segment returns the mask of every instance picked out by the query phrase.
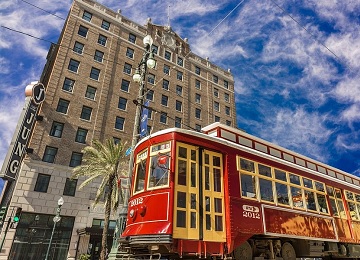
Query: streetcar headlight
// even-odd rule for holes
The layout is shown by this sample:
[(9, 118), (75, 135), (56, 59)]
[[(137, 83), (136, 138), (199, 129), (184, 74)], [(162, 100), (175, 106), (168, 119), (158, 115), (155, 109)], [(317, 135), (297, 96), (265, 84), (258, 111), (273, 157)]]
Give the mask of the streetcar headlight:
[(132, 219), (133, 218), (135, 214), (135, 210), (133, 209), (131, 209), (129, 213), (129, 215)]

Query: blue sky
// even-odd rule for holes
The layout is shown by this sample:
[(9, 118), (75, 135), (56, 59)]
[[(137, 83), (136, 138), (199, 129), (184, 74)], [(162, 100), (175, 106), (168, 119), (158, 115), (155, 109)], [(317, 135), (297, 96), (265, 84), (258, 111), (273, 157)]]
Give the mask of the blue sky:
[[(123, 15), (141, 24), (145, 24), (149, 16), (155, 24), (167, 25), (169, 16), (171, 27), (183, 38), (188, 38), (192, 51), (226, 69), (230, 67), (235, 79), (236, 103), (238, 126), (249, 133), (353, 174), (360, 175), (360, 1), (356, 0), (341, 1), (335, 0), (246, 0), (242, 1), (194, 0), (149, 0), (145, 1), (125, 0), (103, 0), (99, 2), (115, 11), (121, 9)], [(4, 159), (24, 102), (24, 88), (29, 82), (38, 80), (42, 71), (49, 46), (48, 40), (56, 43), (64, 22), (60, 17), (66, 18), (72, 1), (30, 0), (1, 0), (0, 5), (0, 125), (0, 166)], [(6, 29), (3, 26), (47, 40), (43, 41)], [(55, 16), (36, 8), (30, 3), (56, 15)]]

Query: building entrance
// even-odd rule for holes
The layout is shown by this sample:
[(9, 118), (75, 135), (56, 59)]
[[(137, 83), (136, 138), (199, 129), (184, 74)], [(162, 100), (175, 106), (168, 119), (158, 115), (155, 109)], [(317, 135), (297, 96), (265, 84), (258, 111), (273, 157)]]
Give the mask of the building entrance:
[[(22, 213), (20, 220), (16, 229), (15, 237), (11, 249), (9, 256), (9, 259), (16, 260), (33, 260), (44, 259), (48, 248), (53, 226), (53, 215), (49, 215), (32, 213)], [(61, 216), (61, 220), (57, 223), (51, 245), (48, 260), (61, 260), (66, 259), (69, 247), (75, 217)]]

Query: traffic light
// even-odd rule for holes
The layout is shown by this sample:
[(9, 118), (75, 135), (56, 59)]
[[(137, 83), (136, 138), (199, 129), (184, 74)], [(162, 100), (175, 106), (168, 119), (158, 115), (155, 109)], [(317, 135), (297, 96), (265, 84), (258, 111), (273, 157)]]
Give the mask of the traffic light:
[(0, 223), (3, 223), (6, 216), (7, 211), (7, 207), (6, 206), (2, 206), (0, 209)]
[(15, 214), (13, 218), (13, 222), (17, 223), (18, 222), (19, 222), (22, 211), (22, 208), (20, 207), (19, 206), (16, 210)]

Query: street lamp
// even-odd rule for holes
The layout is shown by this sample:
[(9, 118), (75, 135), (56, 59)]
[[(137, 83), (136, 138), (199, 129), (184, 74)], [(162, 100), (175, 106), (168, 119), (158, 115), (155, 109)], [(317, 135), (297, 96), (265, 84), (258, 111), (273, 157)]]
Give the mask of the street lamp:
[[(139, 83), (139, 88), (137, 100), (133, 102), (137, 105), (135, 113), (135, 119), (131, 147), (131, 152), (129, 162), (129, 175), (128, 179), (131, 186), (132, 176), (132, 170), (134, 159), (134, 155), (133, 150), (138, 141), (139, 135), (139, 128), (141, 120), (141, 107), (143, 104), (145, 92), (145, 84), (147, 69), (149, 68), (153, 69), (155, 67), (156, 63), (151, 47), (153, 43), (153, 39), (150, 35), (146, 35), (143, 40), (145, 50), (144, 51), (142, 58), (137, 67), (133, 76), (134, 82)], [(112, 252), (117, 250), (117, 242), (118, 236), (122, 233), (124, 229), (126, 224), (127, 208), (128, 208), (129, 189), (125, 195), (124, 201), (124, 205), (119, 215), (119, 217), (113, 243)]]
[(49, 243), (46, 254), (45, 259), (46, 260), (47, 260), (49, 255), (50, 249), (52, 242), (53, 237), (56, 225), (56, 223), (60, 221), (61, 219), (60, 215), (61, 207), (64, 203), (64, 200), (61, 196), (60, 199), (58, 201), (58, 206), (56, 210), (56, 214), (53, 219), (54, 224), (53, 227)]

